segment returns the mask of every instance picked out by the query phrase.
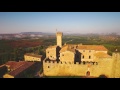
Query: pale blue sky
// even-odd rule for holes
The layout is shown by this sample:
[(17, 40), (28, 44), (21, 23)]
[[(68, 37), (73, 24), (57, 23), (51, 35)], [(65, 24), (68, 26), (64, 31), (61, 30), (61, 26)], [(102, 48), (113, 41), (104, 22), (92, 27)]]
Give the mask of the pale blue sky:
[(58, 31), (62, 31), (64, 33), (100, 33), (108, 33), (115, 32), (120, 33), (120, 12), (0, 12), (0, 33), (11, 33), (28, 32), (51, 32), (55, 33), (57, 28)]

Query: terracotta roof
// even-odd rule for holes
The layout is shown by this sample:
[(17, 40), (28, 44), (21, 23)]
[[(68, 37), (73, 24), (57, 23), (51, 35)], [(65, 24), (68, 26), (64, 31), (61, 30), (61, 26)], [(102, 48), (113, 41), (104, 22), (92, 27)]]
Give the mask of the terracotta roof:
[(90, 50), (103, 51), (107, 51), (107, 49), (102, 45), (82, 45), (78, 46), (78, 49), (81, 49), (84, 50), (82, 49), (86, 50)]
[(9, 74), (15, 77), (16, 75), (20, 74), (20, 73), (28, 68), (34, 64), (36, 63), (34, 62), (25, 62), (24, 60), (24, 64), (23, 64), (18, 68), (8, 73)]
[(14, 70), (19, 67), (25, 63), (24, 61), (17, 62), (15, 61), (9, 61), (4, 65), (9, 66), (10, 69), (13, 70)]
[(74, 53), (75, 53), (75, 50), (73, 46), (69, 45), (64, 45), (60, 51), (61, 52), (70, 51)]
[(28, 53), (25, 54), (25, 55), (34, 57), (41, 58), (42, 56), (43, 55), (39, 55)]
[[(63, 45), (62, 50), (61, 48), (60, 52), (68, 51), (67, 50), (74, 52), (75, 52), (75, 49), (86, 50), (90, 50), (103, 51), (107, 51), (107, 49), (102, 45), (89, 45), (75, 44), (65, 44), (67, 45)], [(78, 46), (77, 48), (75, 47)]]
[(110, 58), (111, 56), (106, 53), (102, 52), (98, 52), (94, 54), (96, 57), (101, 58)]

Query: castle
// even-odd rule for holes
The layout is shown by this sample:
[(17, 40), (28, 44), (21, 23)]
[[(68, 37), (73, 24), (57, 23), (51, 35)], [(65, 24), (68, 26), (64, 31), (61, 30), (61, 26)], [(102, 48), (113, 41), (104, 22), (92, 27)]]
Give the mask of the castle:
[[(66, 44), (62, 45), (62, 38), (63, 34), (62, 32), (58, 32), (56, 33), (57, 41), (57, 45), (51, 46), (49, 46), (46, 50), (46, 57), (44, 61), (43, 59), (43, 72), (44, 76), (86, 76), (86, 75), (95, 77), (99, 77), (101, 75), (105, 75), (106, 77), (113, 78), (119, 78), (120, 76), (120, 69), (119, 71), (120, 65), (120, 53), (115, 52), (112, 56), (111, 56), (107, 54), (108, 50), (102, 45), (91, 45), (73, 44)], [(89, 75), (88, 73), (89, 71)]]

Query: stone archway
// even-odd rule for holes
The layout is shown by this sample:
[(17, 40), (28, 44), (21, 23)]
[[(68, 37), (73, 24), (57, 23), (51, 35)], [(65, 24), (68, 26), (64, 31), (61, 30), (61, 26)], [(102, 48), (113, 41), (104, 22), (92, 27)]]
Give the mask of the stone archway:
[(86, 74), (87, 77), (90, 76), (90, 71), (87, 71)]

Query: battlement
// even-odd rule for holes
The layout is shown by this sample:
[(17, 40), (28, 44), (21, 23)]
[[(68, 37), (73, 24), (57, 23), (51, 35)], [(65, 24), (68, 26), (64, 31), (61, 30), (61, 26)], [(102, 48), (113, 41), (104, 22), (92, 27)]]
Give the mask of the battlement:
[(76, 63), (68, 61), (69, 62), (63, 61), (58, 61), (60, 62), (54, 61), (43, 61), (43, 63), (48, 64), (62, 64), (73, 65), (71, 64), (78, 65), (89, 65), (87, 64), (92, 65), (98, 65), (98, 62), (90, 62), (86, 61), (76, 62)]
[(61, 35), (62, 37), (63, 33), (61, 32), (57, 32), (56, 35)]

